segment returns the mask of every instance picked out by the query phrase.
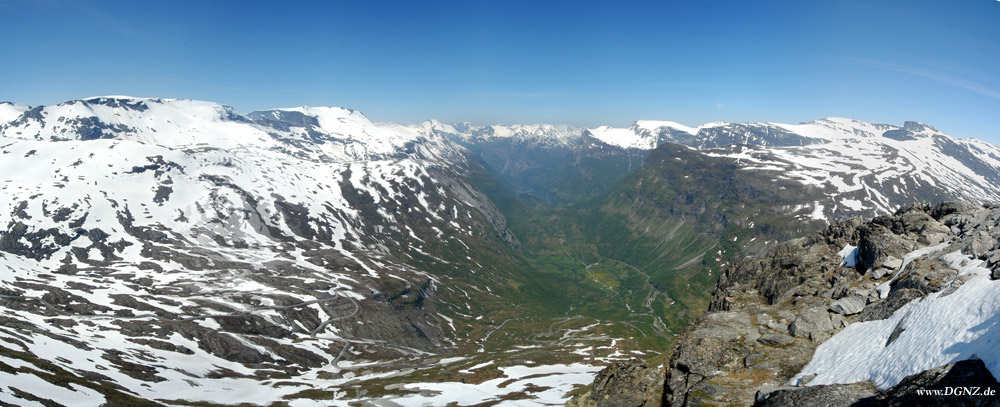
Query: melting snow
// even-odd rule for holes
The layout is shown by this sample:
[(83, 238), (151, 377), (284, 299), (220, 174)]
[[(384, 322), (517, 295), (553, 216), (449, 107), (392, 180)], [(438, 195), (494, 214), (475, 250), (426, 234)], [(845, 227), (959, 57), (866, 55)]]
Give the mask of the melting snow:
[[(904, 377), (946, 364), (977, 357), (981, 359), (994, 376), (1000, 377), (1000, 325), (1000, 280), (989, 280), (989, 270), (967, 256), (950, 254), (944, 257), (954, 268), (976, 275), (948, 296), (942, 296), (941, 292), (932, 293), (922, 300), (914, 300), (893, 313), (888, 319), (856, 323), (851, 325), (819, 346), (812, 359), (792, 381), (796, 382), (805, 375), (817, 374), (809, 385), (848, 383), (869, 380), (882, 389), (897, 385)], [(889, 339), (898, 326), (903, 331), (889, 344)]]
[(498, 406), (538, 406), (563, 405), (568, 399), (565, 395), (576, 386), (589, 384), (600, 367), (581, 364), (569, 364), (571, 365), (521, 366), (501, 367), (502, 376), (477, 384), (454, 382), (432, 383), (411, 383), (403, 386), (406, 390), (420, 391), (420, 394), (389, 398), (385, 400), (403, 406), (432, 406), (453, 403), (460, 405), (473, 405), (499, 401), (503, 395), (518, 392), (524, 392), (533, 387), (548, 387), (548, 389), (531, 393), (534, 399), (499, 402)]
[(858, 247), (847, 244), (838, 254), (842, 259), (841, 266), (850, 267), (856, 267), (857, 261)]

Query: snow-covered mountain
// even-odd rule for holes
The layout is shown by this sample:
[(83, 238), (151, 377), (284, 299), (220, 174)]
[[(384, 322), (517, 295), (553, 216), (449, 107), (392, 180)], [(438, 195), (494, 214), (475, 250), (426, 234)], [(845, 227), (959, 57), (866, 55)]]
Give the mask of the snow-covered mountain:
[(1000, 202), (1000, 149), (990, 144), (972, 139), (958, 140), (923, 124), (908, 122), (903, 126), (870, 125), (865, 123), (840, 119), (826, 119), (801, 125), (785, 125), (775, 126), (810, 138), (809, 142), (799, 146), (738, 146), (709, 151), (708, 154), (736, 158), (743, 162), (747, 170), (770, 171), (777, 177), (796, 181), (821, 189), (823, 198), (808, 205), (816, 215), (839, 217), (849, 214), (875, 215), (889, 213), (907, 202), (918, 200), (934, 201), (947, 197), (978, 201)]
[[(626, 128), (603, 126), (591, 129), (571, 129), (555, 134), (544, 132), (521, 132), (516, 139), (519, 146), (546, 145), (549, 150), (556, 148), (579, 149), (588, 140), (623, 151), (631, 151), (637, 160), (641, 160), (645, 152), (665, 143), (678, 143), (702, 151), (711, 156), (736, 158), (746, 170), (772, 172), (775, 177), (792, 180), (818, 188), (819, 193), (816, 200), (806, 201), (793, 211), (804, 217), (820, 218), (883, 214), (914, 200), (961, 199), (979, 201), (1000, 201), (1000, 147), (975, 139), (959, 139), (943, 133), (928, 125), (916, 122), (907, 122), (902, 125), (873, 124), (844, 118), (828, 118), (800, 124), (762, 123), (709, 123), (693, 128), (675, 122), (641, 120)], [(501, 150), (506, 148), (493, 138), (474, 131), (467, 131), (459, 136), (473, 150)], [(517, 168), (545, 165), (537, 160), (532, 163), (515, 163)], [(501, 172), (511, 165), (501, 161)], [(558, 140), (558, 143), (543, 144), (543, 140)]]
[(496, 141), (503, 141), (515, 143), (535, 143), (550, 146), (571, 146), (577, 144), (581, 129), (569, 126), (541, 124), (529, 125), (499, 125), (475, 126), (468, 123), (461, 123), (453, 125), (443, 125), (435, 121), (431, 121), (421, 124), (421, 128), (438, 133), (451, 134), (466, 142), (473, 143)]
[(0, 102), (0, 125), (14, 120), (26, 111), (29, 107), (25, 105), (8, 102)]
[[(4, 322), (0, 334), (20, 357), (0, 356), (6, 365), (20, 366), (39, 356), (56, 365), (33, 367), (39, 376), (17, 380), (45, 382), (44, 376), (65, 371), (81, 375), (100, 374), (144, 399), (163, 398), (182, 390), (187, 399), (220, 402), (269, 402), (307, 388), (294, 382), (248, 390), (278, 372), (301, 379), (316, 375), (320, 368), (350, 369), (350, 363), (426, 354), (457, 345), (491, 302), (488, 288), (465, 276), (489, 269), (460, 254), (490, 243), (490, 252), (513, 243), (501, 214), (463, 176), (469, 169), (460, 148), (439, 136), (419, 134), (402, 127), (372, 123), (358, 112), (336, 108), (295, 108), (240, 115), (218, 104), (185, 100), (102, 97), (32, 108), (0, 127), (0, 290)], [(99, 404), (102, 396), (87, 388), (71, 389)]]
[[(779, 178), (794, 180), (821, 189), (823, 198), (809, 204), (808, 211), (818, 217), (842, 217), (846, 215), (871, 215), (888, 213), (901, 205), (914, 200), (939, 200), (943, 197), (981, 201), (1000, 201), (1000, 148), (975, 139), (958, 140), (922, 123), (908, 122), (901, 126), (872, 124), (848, 119), (830, 118), (797, 125), (771, 124), (713, 126), (710, 131), (703, 128), (691, 138), (677, 141), (702, 148), (724, 146), (721, 150), (709, 150), (706, 154), (738, 158), (747, 170), (769, 171)], [(724, 145), (734, 141), (740, 144)]]
[(551, 125), (481, 126), (429, 122), (407, 125), (372, 122), (358, 111), (328, 107), (297, 107), (240, 114), (226, 106), (202, 101), (106, 96), (35, 107), (0, 102), (0, 342), (0, 401), (13, 401), (2, 382), (99, 404), (114, 397), (267, 404), (319, 386), (334, 393), (353, 384), (354, 371), (438, 357), (456, 349), (477, 349), (508, 321), (527, 319), (518, 294), (535, 281), (536, 271), (517, 261), (520, 242), (508, 228), (507, 219), (476, 181), (495, 176), (515, 190), (552, 203), (578, 202), (608, 192), (640, 165), (649, 153), (665, 144), (703, 158), (734, 160), (740, 169), (802, 184), (809, 193), (783, 211), (804, 218), (883, 213), (914, 199), (1000, 201), (1000, 148), (977, 140), (958, 140), (923, 124), (875, 125), (843, 119), (826, 119), (798, 125), (715, 123), (694, 127), (663, 121), (639, 121), (627, 128), (578, 128)]

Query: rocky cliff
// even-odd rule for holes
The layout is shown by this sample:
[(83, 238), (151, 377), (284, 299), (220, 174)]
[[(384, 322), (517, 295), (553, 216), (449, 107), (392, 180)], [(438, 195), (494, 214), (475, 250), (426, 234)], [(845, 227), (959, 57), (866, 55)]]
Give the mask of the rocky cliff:
[[(865, 221), (854, 219), (836, 221), (819, 233), (782, 243), (766, 254), (739, 261), (720, 275), (709, 310), (682, 332), (666, 365), (648, 367), (638, 361), (614, 364), (599, 374), (589, 392), (572, 401), (576, 405), (600, 406), (799, 405), (999, 405), (1000, 398), (988, 392), (1000, 390), (996, 378), (998, 353), (991, 344), (998, 334), (996, 295), (1000, 277), (1000, 207), (959, 202), (906, 206), (889, 215)], [(938, 391), (937, 395), (923, 395), (924, 390)]]

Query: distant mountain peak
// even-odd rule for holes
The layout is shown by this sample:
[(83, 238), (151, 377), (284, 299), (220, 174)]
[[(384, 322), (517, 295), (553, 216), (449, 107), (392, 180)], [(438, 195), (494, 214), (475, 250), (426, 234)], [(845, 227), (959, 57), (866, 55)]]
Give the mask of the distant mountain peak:
[(600, 126), (596, 128), (587, 129), (586, 134), (609, 145), (627, 149), (651, 150), (658, 145), (657, 136), (646, 132), (638, 131), (634, 128), (618, 128), (607, 126)]
[(655, 129), (667, 128), (679, 130), (694, 135), (704, 126), (694, 127), (687, 126), (673, 121), (655, 120), (639, 120), (634, 123), (632, 127), (640, 129), (657, 130)]
[(4, 101), (6, 102), (0, 102), (0, 127), (7, 123), (16, 119), (31, 108), (29, 106), (17, 103)]

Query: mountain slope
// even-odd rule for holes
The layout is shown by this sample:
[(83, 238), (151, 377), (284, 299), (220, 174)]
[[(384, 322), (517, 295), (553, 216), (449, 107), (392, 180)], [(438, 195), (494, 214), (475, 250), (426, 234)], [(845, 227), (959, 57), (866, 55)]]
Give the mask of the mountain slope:
[(697, 148), (711, 155), (735, 158), (746, 164), (746, 170), (769, 171), (778, 177), (822, 188), (826, 197), (818, 202), (802, 202), (810, 206), (816, 218), (887, 213), (912, 200), (932, 200), (937, 197), (994, 201), (999, 200), (1000, 148), (977, 140), (959, 140), (922, 123), (907, 122), (902, 126), (867, 123), (849, 119), (830, 118), (796, 125), (773, 123), (711, 123), (693, 129), (670, 123), (640, 121), (627, 130), (647, 138), (658, 137), (659, 143), (674, 142)]
[[(0, 271), (6, 316), (25, 322), (2, 328), (18, 361), (4, 359), (9, 366), (32, 364), (32, 374), (103, 375), (97, 383), (117, 383), (144, 398), (163, 399), (183, 386), (186, 399), (222, 402), (276, 400), (307, 387), (290, 383), (268, 389), (270, 396), (244, 390), (270, 377), (290, 375), (301, 380), (323, 371), (349, 371), (351, 362), (427, 355), (481, 336), (493, 320), (482, 316), (511, 307), (488, 290), (503, 290), (509, 277), (502, 266), (516, 245), (496, 208), (461, 175), (471, 170), (462, 153), (444, 140), (387, 129), (345, 109), (292, 110), (294, 116), (319, 125), (299, 127), (285, 111), (269, 113), (285, 126), (266, 126), (236, 115), (224, 107), (204, 102), (127, 98), (97, 98), (29, 110), (3, 128), (0, 234)], [(34, 364), (43, 355), (55, 365)]]

